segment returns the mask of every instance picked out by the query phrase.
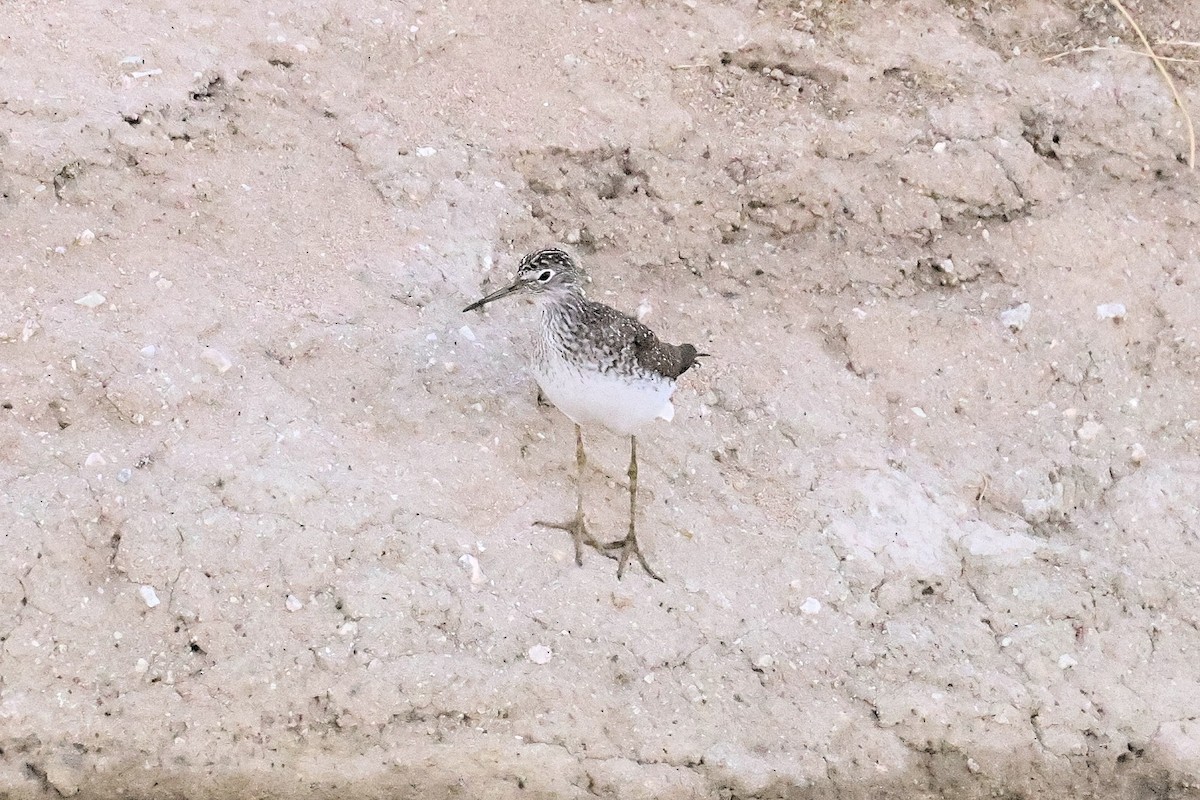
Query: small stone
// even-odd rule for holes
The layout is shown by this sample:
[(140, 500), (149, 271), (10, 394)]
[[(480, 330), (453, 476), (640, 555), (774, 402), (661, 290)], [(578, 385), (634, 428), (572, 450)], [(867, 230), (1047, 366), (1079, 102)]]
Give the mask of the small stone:
[(143, 674), (147, 672), (149, 667), (148, 661), (144, 658), (137, 658), (134, 669), (137, 674)]
[(1076, 435), (1079, 440), (1083, 442), (1089, 442), (1094, 440), (1102, 431), (1104, 426), (1094, 420), (1088, 419), (1076, 431)]
[(926, 419), (927, 415), (925, 411), (920, 407), (915, 406), (911, 408), (912, 413), (919, 418)]
[(966, 761), (966, 766), (969, 772), (973, 774), (978, 774), (981, 770), (980, 765), (972, 758), (968, 757)]
[(117, 480), (121, 483), (128, 483), (132, 477), (132, 469), (128, 468), (122, 468), (117, 474)]
[(1107, 303), (1096, 306), (1096, 314), (1098, 320), (1112, 320), (1117, 323), (1124, 318), (1126, 314), (1126, 308), (1124, 304), (1120, 303)]
[(106, 465), (106, 460), (100, 452), (92, 452), (87, 457), (85, 461), (85, 466), (92, 467)]
[(89, 245), (95, 241), (96, 235), (89, 229), (84, 229), (76, 238), (76, 244), (82, 246)]
[(536, 645), (528, 649), (528, 656), (530, 661), (535, 664), (542, 665), (549, 663), (553, 656), (553, 651), (548, 647), (544, 645)]
[(775, 664), (773, 657), (768, 654), (764, 654), (755, 659), (754, 666), (760, 669), (769, 669)]
[(472, 329), (468, 325), (464, 325), (459, 328), (459, 332), (467, 341), (474, 342), (478, 340)]
[(77, 299), (74, 303), (90, 308), (95, 308), (105, 303), (107, 298), (98, 291), (92, 291)]
[(79, 793), (83, 776), (78, 768), (67, 763), (63, 758), (55, 757), (44, 763), (45, 782), (61, 797), (73, 797)]
[(611, 602), (614, 608), (621, 610), (632, 607), (634, 603), (634, 597), (630, 594), (622, 592), (611, 592)]
[(200, 356), (201, 360), (213, 367), (222, 375), (232, 367), (232, 362), (223, 352), (211, 347), (206, 347)]
[(1078, 664), (1077, 660), (1068, 654), (1062, 654), (1059, 658), (1057, 663), (1060, 669), (1066, 670), (1074, 667)]
[(1130, 448), (1130, 461), (1134, 464), (1139, 466), (1143, 464), (1147, 456), (1147, 453), (1143, 445), (1139, 443), (1134, 443)]
[(939, 141), (933, 145), (933, 152), (940, 154), (945, 152), (947, 148), (947, 141)]
[(1031, 304), (1026, 302), (1002, 312), (1000, 316), (1002, 324), (1014, 332), (1021, 331), (1031, 318)]
[(29, 319), (25, 321), (22, 329), (21, 338), (22, 343), (28, 342), (36, 333), (41, 327), (37, 321), (33, 319)]
[(816, 615), (821, 609), (821, 605), (820, 601), (812, 597), (808, 597), (800, 607), (801, 612), (808, 615)]
[(338, 629), (338, 633), (340, 636), (347, 637), (357, 635), (359, 629), (358, 622), (351, 620), (342, 624)]
[(293, 594), (288, 594), (285, 599), (285, 607), (288, 612), (296, 612), (302, 609), (304, 604), (300, 599)]
[(417, 148), (416, 153), (418, 157), (427, 158), (436, 154), (437, 152), (436, 148), (424, 146)]
[(138, 594), (146, 605), (150, 608), (155, 608), (160, 604), (160, 600), (157, 595), (155, 588), (149, 585), (142, 585), (138, 590)]
[(157, 351), (156, 346), (152, 344), (148, 344), (139, 351), (141, 356), (146, 358), (150, 358), (156, 355)]
[(473, 554), (464, 554), (459, 558), (459, 563), (464, 569), (470, 573), (470, 580), (473, 585), (481, 585), (486, 583), (486, 578), (483, 573), (478, 559)]

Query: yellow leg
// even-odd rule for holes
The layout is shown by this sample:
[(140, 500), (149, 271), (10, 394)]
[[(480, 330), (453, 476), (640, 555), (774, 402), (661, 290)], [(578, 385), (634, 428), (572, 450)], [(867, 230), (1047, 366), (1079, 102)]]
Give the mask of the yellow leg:
[(575, 561), (578, 566), (582, 566), (583, 560), (583, 547), (585, 543), (603, 553), (605, 546), (597, 542), (587, 529), (583, 507), (583, 487), (586, 459), (581, 427), (576, 424), (577, 507), (575, 518), (565, 522), (557, 522), (535, 521), (536, 525), (568, 531), (572, 536), (575, 553)]
[(618, 567), (618, 579), (622, 578), (626, 566), (631, 555), (636, 555), (639, 562), (648, 575), (657, 581), (664, 581), (650, 566), (639, 548), (636, 537), (637, 483), (638, 473), (636, 451), (636, 436), (631, 436), (630, 462), (628, 472), (630, 491), (630, 516), (628, 533), (625, 539), (605, 545), (609, 549), (621, 549), (621, 553)]

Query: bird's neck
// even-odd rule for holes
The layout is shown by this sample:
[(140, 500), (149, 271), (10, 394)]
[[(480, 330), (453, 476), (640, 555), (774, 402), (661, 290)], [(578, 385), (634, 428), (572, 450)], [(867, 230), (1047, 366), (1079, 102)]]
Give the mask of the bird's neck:
[(582, 307), (585, 300), (582, 290), (576, 287), (571, 287), (545, 293), (539, 298), (544, 317), (568, 315)]
[(542, 337), (546, 341), (561, 343), (567, 340), (582, 316), (582, 306), (585, 301), (581, 291), (561, 291), (544, 295), (540, 300)]

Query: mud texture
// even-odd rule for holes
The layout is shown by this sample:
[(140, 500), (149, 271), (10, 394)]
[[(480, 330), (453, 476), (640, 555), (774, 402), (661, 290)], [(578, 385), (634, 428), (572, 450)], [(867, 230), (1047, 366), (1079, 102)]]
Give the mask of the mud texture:
[[(1035, 1), (481, 2), (11, 2), (0, 10), (0, 797), (212, 798), (1186, 798), (1200, 792), (1200, 178), (1188, 168), (1184, 120), (1123, 18), (1108, 3)], [(592, 553), (578, 569), (567, 535), (530, 524), (573, 509), (573, 430), (523, 372), (534, 308), (516, 301), (465, 316), (460, 308), (505, 279), (522, 253), (555, 242), (573, 249), (593, 275), (593, 295), (713, 355), (681, 380), (675, 419), (640, 438), (641, 539), (665, 584)], [(625, 441), (589, 430), (588, 513), (600, 536), (618, 539), (626, 524)], [(1165, 55), (1199, 58), (1200, 9), (1188, 0), (1127, 3)], [(1171, 68), (1190, 107), (1200, 110), (1200, 67), (1182, 60)]]

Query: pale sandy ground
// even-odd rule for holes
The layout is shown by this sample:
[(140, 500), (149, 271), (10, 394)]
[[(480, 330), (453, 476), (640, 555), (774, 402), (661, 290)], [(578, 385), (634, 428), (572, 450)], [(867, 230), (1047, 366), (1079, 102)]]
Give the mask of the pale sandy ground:
[[(559, 798), (1191, 797), (1200, 793), (1200, 309), (1200, 197), (1180, 116), (1147, 60), (1107, 50), (1042, 62), (1075, 45), (1137, 43), (1105, 3), (574, 2), (145, 2), (5, 2), (0, 5), (0, 488), (0, 796)], [(642, 439), (643, 539), (665, 585), (635, 570), (618, 583), (611, 562), (594, 555), (576, 569), (565, 533), (532, 529), (531, 520), (568, 514), (572, 501), (572, 427), (556, 410), (540, 406), (520, 365), (533, 310), (519, 301), (467, 316), (460, 307), (505, 278), (522, 252), (555, 241), (573, 246), (595, 278), (593, 295), (629, 311), (648, 303), (650, 325), (714, 354), (681, 382), (676, 419)], [(594, 528), (615, 539), (625, 523), (625, 443), (594, 431), (588, 489)], [(1133, 4), (1153, 39), (1200, 40), (1200, 8), (1180, 0)], [(1183, 92), (1200, 109), (1196, 66), (1176, 66)], [(1024, 302), (1029, 320), (1015, 331), (1000, 316)], [(1098, 319), (1105, 303), (1124, 303), (1124, 318)]]

